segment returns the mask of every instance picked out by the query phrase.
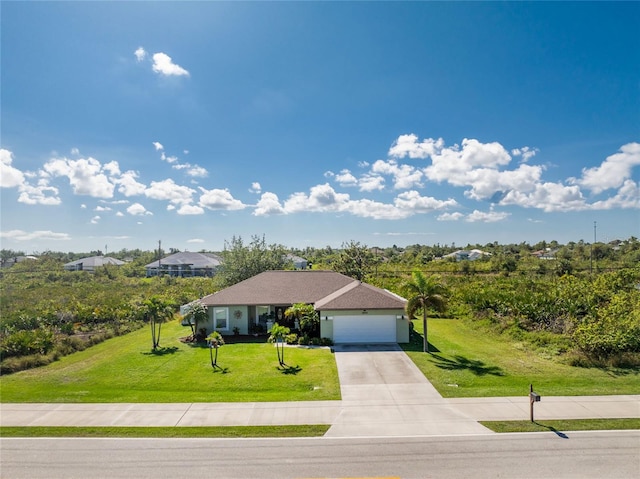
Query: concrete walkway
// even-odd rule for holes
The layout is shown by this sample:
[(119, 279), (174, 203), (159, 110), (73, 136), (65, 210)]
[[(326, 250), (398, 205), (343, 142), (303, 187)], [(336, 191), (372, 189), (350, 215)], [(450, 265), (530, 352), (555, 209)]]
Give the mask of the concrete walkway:
[[(336, 348), (335, 353), (341, 385), (342, 401), (224, 403), (78, 403), (68, 404), (32, 403), (24, 404), (6, 403), (0, 404), (0, 426), (228, 426), (325, 424), (331, 426), (325, 436), (333, 437), (384, 436), (412, 436), (493, 434), (477, 422), (481, 420), (529, 420), (529, 400), (527, 396), (499, 398), (442, 398), (403, 351), (397, 346), (358, 347), (342, 346)], [(535, 419), (640, 418), (640, 395), (621, 396), (569, 397), (544, 397), (535, 406)]]

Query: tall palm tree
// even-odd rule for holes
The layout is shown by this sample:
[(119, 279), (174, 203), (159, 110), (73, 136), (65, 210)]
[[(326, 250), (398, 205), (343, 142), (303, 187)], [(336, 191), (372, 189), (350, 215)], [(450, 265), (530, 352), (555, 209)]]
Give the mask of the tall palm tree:
[(442, 282), (440, 277), (436, 275), (425, 277), (421, 271), (414, 271), (412, 274), (412, 280), (406, 282), (404, 286), (408, 294), (408, 300), (406, 306), (406, 311), (409, 319), (412, 319), (417, 311), (422, 310), (423, 324), (423, 352), (429, 352), (427, 333), (427, 313), (430, 308), (439, 312), (444, 312), (446, 308), (446, 288)]
[(151, 328), (153, 351), (156, 351), (160, 344), (160, 340), (161, 324), (173, 318), (175, 305), (172, 301), (166, 300), (158, 296), (152, 296), (152, 297), (144, 301), (142, 306), (144, 315), (149, 322)]

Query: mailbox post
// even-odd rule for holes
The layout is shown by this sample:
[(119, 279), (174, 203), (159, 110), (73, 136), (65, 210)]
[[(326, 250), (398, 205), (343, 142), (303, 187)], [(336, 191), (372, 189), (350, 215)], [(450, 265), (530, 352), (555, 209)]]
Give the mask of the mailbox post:
[(530, 390), (529, 394), (530, 404), (530, 418), (531, 422), (534, 422), (534, 404), (535, 402), (539, 402), (541, 400), (541, 396), (533, 391), (533, 387), (531, 383), (530, 386)]

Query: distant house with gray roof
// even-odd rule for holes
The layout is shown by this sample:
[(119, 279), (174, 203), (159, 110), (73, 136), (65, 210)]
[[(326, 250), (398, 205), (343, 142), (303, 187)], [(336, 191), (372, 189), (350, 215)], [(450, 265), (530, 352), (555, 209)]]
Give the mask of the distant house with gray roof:
[(213, 253), (179, 252), (148, 264), (145, 267), (147, 277), (162, 275), (166, 275), (176, 277), (191, 277), (198, 276), (211, 277), (218, 271), (223, 261), (221, 257)]
[(68, 271), (80, 271), (95, 272), (97, 269), (106, 265), (112, 265), (119, 266), (125, 264), (125, 262), (109, 256), (93, 256), (69, 262), (64, 265), (64, 269)]

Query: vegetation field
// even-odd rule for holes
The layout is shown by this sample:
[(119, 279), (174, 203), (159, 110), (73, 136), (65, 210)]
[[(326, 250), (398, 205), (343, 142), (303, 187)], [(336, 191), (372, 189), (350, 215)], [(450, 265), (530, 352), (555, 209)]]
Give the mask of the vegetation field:
[(161, 348), (155, 353), (151, 351), (151, 335), (148, 327), (111, 339), (87, 349), (62, 358), (50, 365), (0, 377), (1, 402), (223, 402), (332, 400), (341, 398), (335, 359), (329, 349), (285, 348), (285, 360), (290, 369), (279, 368), (276, 350), (271, 343), (241, 343), (224, 345), (219, 351), (218, 364), (223, 369), (214, 371), (211, 365), (209, 348), (182, 343), (179, 338), (191, 332), (177, 321), (164, 324), (161, 334)]
[(582, 368), (562, 363), (558, 358), (547, 357), (524, 343), (518, 343), (507, 337), (503, 337), (481, 327), (478, 323), (457, 319), (429, 319), (428, 324), (428, 337), (432, 354), (422, 353), (422, 321), (414, 320), (415, 328), (411, 343), (403, 346), (409, 356), (444, 397), (480, 397), (525, 396), (529, 393), (529, 384), (533, 384), (536, 391), (543, 396), (639, 394), (640, 388), (640, 368)]

